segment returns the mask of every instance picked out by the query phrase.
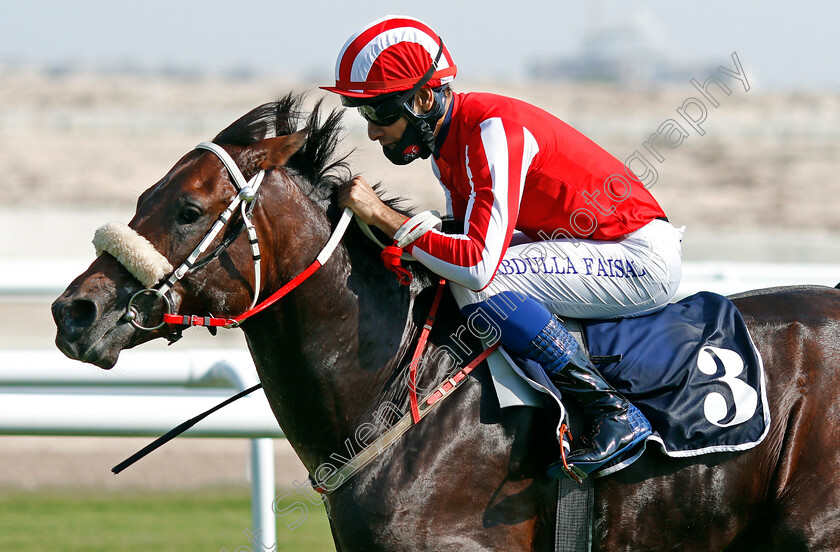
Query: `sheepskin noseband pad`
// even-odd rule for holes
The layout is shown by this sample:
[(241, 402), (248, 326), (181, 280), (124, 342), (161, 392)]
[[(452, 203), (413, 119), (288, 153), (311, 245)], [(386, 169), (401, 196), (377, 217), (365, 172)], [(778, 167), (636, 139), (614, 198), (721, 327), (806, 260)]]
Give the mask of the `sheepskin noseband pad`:
[(145, 288), (150, 288), (173, 271), (172, 265), (148, 240), (126, 225), (121, 223), (107, 223), (96, 230), (93, 241), (97, 256), (104, 252), (108, 252), (142, 284)]

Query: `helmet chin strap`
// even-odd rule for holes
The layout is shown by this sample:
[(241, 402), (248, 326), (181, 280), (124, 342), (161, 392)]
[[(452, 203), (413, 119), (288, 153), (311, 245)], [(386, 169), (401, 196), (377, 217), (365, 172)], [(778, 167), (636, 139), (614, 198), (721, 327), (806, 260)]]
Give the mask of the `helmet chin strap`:
[(425, 143), (421, 145), (421, 157), (425, 159), (429, 157), (435, 148), (435, 142), (434, 129), (439, 121), (443, 116), (445, 112), (446, 98), (444, 89), (432, 90), (433, 96), (433, 105), (427, 113), (421, 114), (414, 111), (408, 103), (404, 104), (404, 113), (410, 124), (415, 125), (419, 130)]

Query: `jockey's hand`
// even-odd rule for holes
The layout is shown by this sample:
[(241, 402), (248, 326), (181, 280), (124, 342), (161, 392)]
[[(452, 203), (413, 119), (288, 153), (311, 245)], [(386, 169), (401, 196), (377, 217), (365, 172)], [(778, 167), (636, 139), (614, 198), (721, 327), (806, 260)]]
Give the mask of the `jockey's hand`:
[(375, 226), (392, 238), (397, 230), (409, 218), (391, 209), (385, 204), (363, 177), (357, 176), (349, 183), (340, 189), (338, 198), (340, 207), (350, 207), (357, 216), (369, 225)]

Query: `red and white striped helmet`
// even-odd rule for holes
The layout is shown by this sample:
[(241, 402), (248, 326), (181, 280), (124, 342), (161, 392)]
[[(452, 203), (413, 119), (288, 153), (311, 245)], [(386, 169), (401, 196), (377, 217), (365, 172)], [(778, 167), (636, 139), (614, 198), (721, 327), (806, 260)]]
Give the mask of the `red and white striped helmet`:
[[(436, 32), (424, 23), (412, 17), (389, 15), (367, 25), (349, 38), (341, 50), (336, 63), (336, 82), (334, 87), (320, 87), (344, 96), (358, 98), (371, 98), (379, 95), (410, 89), (431, 66), (440, 48), (440, 39)], [(429, 81), (424, 87), (435, 88), (448, 83), (454, 79), (457, 69), (445, 45), (436, 70)]]

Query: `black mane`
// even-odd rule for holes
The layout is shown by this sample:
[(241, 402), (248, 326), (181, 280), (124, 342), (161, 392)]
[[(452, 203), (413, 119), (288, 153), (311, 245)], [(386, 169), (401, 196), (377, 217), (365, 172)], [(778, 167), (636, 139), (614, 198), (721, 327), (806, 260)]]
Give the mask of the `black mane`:
[[(304, 146), (287, 162), (286, 167), (295, 171), (303, 177), (301, 184), (308, 186), (304, 191), (327, 210), (334, 202), (337, 190), (352, 179), (353, 175), (348, 162), (351, 150), (341, 156), (337, 150), (342, 138), (342, 126), (343, 110), (333, 109), (322, 123), (321, 118), (323, 99), (317, 101), (307, 117), (303, 109), (306, 95), (289, 93), (281, 99), (258, 106), (241, 117), (222, 131), (213, 139), (213, 143), (246, 146), (267, 138), (291, 134), (303, 128), (309, 130)], [(413, 209), (407, 199), (400, 197), (382, 199), (391, 208), (408, 215), (412, 214)], [(380, 184), (375, 184), (373, 188), (380, 192)]]
[(304, 95), (289, 94), (276, 101), (260, 105), (241, 117), (213, 138), (214, 143), (245, 146), (267, 138), (291, 134), (303, 128), (308, 128), (307, 138), (302, 148), (285, 165), (301, 175), (304, 181), (312, 187), (307, 193), (323, 200), (332, 197), (339, 187), (350, 180), (352, 176), (347, 160), (349, 153), (341, 155), (337, 152), (342, 130), (341, 124), (343, 113), (338, 110), (331, 111), (322, 123), (321, 118), (322, 100), (318, 100), (308, 117), (301, 106), (305, 99)]

